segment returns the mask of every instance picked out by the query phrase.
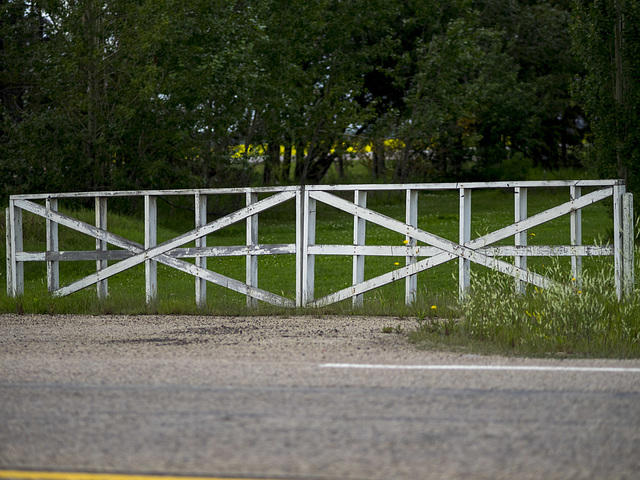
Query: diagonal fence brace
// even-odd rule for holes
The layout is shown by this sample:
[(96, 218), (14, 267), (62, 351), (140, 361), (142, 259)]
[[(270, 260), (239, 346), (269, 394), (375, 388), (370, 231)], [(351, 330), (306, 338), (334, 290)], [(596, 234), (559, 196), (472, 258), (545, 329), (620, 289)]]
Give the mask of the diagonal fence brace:
[[(323, 192), (309, 193), (313, 198), (401, 234), (411, 236), (430, 244), (445, 251), (430, 258), (409, 266), (403, 267), (338, 291), (310, 303), (310, 306), (323, 306), (343, 300), (376, 288), (384, 284), (397, 281), (459, 257), (466, 258), (542, 288), (547, 288), (552, 282), (549, 278), (482, 254), (474, 250), (491, 244), (547, 222), (551, 219), (558, 217), (597, 202), (612, 195), (613, 188), (604, 188), (534, 215), (526, 219), (473, 240), (464, 246), (421, 230), (414, 227), (343, 199), (334, 195)], [(435, 242), (444, 242), (450, 249), (446, 250)]]
[(281, 192), (207, 224), (147, 250), (137, 243), (54, 211), (49, 210), (42, 206), (29, 201), (17, 200), (16, 205), (32, 213), (42, 216), (55, 222), (108, 242), (116, 246), (132, 251), (134, 255), (106, 268), (52, 292), (56, 296), (65, 296), (91, 285), (150, 259), (155, 258), (162, 263), (185, 272), (239, 292), (270, 303), (290, 307), (296, 306), (293, 301), (280, 296), (246, 284), (242, 282), (194, 265), (186, 261), (164, 255), (172, 249), (266, 210), (295, 196), (295, 192)]

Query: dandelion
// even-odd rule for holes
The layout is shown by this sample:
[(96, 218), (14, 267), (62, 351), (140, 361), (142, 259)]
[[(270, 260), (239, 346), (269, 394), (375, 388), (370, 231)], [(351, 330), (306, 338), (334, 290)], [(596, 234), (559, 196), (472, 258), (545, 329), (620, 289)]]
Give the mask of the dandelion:
[(430, 310), (436, 310), (437, 308), (437, 306), (436, 305), (432, 305), (430, 308), (432, 309)]
[(576, 281), (576, 278), (574, 277), (573, 276), (571, 280), (574, 282)]
[(398, 266), (399, 264), (399, 262), (395, 262), (394, 265)]
[(408, 238), (407, 240), (406, 238), (403, 242), (403, 244), (407, 245), (409, 242)]
[(528, 235), (532, 236), (536, 236), (536, 234), (535, 233), (531, 233)]

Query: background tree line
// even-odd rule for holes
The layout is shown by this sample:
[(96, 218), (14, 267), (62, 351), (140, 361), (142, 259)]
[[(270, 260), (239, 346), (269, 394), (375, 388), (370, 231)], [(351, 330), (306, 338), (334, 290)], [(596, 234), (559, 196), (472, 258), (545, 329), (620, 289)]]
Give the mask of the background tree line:
[[(626, 178), (634, 191), (640, 177), (640, 0), (62, 0), (0, 1), (0, 174), (3, 195), (20, 192), (195, 187), (322, 182), (332, 165), (345, 169), (349, 156), (368, 147), (367, 161), (372, 181), (418, 181), (519, 179), (531, 164), (548, 168), (588, 166), (597, 175)], [(256, 155), (263, 160), (256, 169)]]

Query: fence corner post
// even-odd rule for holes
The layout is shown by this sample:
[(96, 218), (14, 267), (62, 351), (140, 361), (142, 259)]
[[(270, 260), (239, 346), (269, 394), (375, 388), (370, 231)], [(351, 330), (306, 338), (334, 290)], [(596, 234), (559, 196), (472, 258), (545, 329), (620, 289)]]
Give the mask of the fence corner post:
[(17, 253), (23, 251), (22, 209), (16, 206), (11, 199), (10, 204), (7, 214), (7, 232), (8, 236), (7, 240), (8, 254), (7, 291), (10, 297), (15, 298), (24, 295), (24, 266), (22, 261), (17, 261)]
[(628, 298), (632, 294), (635, 285), (634, 272), (634, 243), (635, 239), (633, 205), (633, 193), (624, 193), (622, 204), (622, 233), (623, 237), (622, 241), (623, 273), (623, 295)]

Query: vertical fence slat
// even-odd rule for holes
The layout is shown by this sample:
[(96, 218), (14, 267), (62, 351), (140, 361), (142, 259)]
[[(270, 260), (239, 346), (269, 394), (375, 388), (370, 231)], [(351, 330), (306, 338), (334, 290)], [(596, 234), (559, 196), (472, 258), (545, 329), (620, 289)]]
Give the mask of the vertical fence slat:
[[(460, 202), (459, 207), (459, 244), (463, 245), (471, 240), (471, 189), (460, 188), (459, 193)], [(459, 296), (461, 300), (466, 296), (470, 286), (470, 259), (460, 258), (459, 261)]]
[[(353, 260), (352, 284), (356, 285), (364, 281), (365, 261), (365, 255), (354, 255)], [(354, 245), (365, 245), (366, 241), (366, 220), (360, 217), (354, 216)], [(354, 195), (354, 203), (359, 206), (366, 207), (367, 201), (367, 191), (355, 190)], [(353, 296), (352, 301), (352, 305), (358, 308), (363, 307), (363, 294)]]
[[(578, 209), (570, 213), (570, 241), (572, 246), (578, 246), (582, 245), (582, 210)], [(572, 275), (575, 280), (575, 284), (577, 288), (581, 288), (582, 284), (582, 257), (578, 255), (573, 255), (571, 259)], [(577, 186), (570, 186), (570, 197), (571, 201), (574, 201), (581, 197), (581, 187)]]
[(11, 249), (12, 263), (11, 267), (12, 281), (12, 297), (22, 296), (24, 293), (24, 263), (17, 260), (17, 253), (23, 251), (23, 213), (21, 208), (16, 207), (14, 203), (10, 201), (11, 245)]
[(300, 186), (296, 192), (296, 264), (296, 307), (301, 308), (304, 304), (304, 276), (305, 270), (304, 263), (304, 238), (306, 230), (305, 225), (304, 205), (305, 201), (305, 190), (304, 186)]
[(12, 278), (13, 278), (12, 271), (13, 267), (12, 248), (12, 226), (11, 221), (10, 208), (5, 208), (6, 242), (6, 292), (8, 297), (13, 297)]
[(633, 293), (635, 280), (634, 277), (634, 247), (635, 237), (633, 211), (633, 193), (625, 193), (623, 196), (622, 208), (623, 248), (623, 279), (624, 283), (623, 292), (624, 296), (628, 298)]
[[(95, 217), (96, 227), (107, 231), (107, 197), (95, 197)], [(97, 282), (96, 286), (98, 298), (103, 299), (108, 296), (108, 280), (104, 279)], [(96, 237), (96, 251), (107, 251), (108, 247), (108, 241)], [(99, 271), (108, 267), (108, 260), (96, 260), (96, 270)]]
[[(201, 192), (195, 192), (195, 227), (200, 228), (207, 224), (207, 196), (200, 193)], [(195, 280), (195, 293), (197, 306), (201, 308), (205, 307), (207, 303), (207, 282), (204, 278), (196, 277)], [(197, 267), (203, 268), (207, 268), (207, 258), (198, 254), (196, 254), (195, 263)], [(196, 248), (206, 247), (206, 237), (200, 237), (195, 240), (195, 244)]]
[[(46, 223), (46, 252), (58, 252), (59, 248), (58, 225), (57, 223), (47, 218)], [(47, 260), (47, 281), (48, 291), (51, 292), (59, 288), (59, 262), (57, 261)], [(50, 197), (46, 199), (46, 206), (47, 210), (54, 211), (58, 211), (58, 199)]]
[(613, 188), (613, 208), (614, 248), (614, 270), (616, 294), (618, 299), (621, 299), (623, 294), (623, 264), (622, 237), (623, 233), (622, 224), (622, 198), (625, 192), (625, 185), (615, 185)]
[[(414, 227), (418, 226), (418, 190), (406, 190), (406, 223)], [(415, 302), (417, 293), (417, 275), (410, 275), (405, 280), (405, 303), (409, 306)], [(417, 240), (409, 236), (406, 236), (405, 240), (414, 253), (417, 245)], [(415, 265), (417, 262), (417, 255), (406, 256), (406, 266)]]
[[(528, 214), (528, 191), (526, 187), (514, 187), (514, 209), (515, 213), (514, 220), (516, 223), (526, 219)], [(514, 240), (516, 246), (527, 246), (527, 230), (516, 234)], [(516, 255), (514, 259), (514, 265), (525, 270), (527, 269), (527, 259), (526, 255)], [(527, 283), (523, 279), (515, 278), (515, 285), (516, 293), (525, 293)]]
[[(151, 248), (157, 245), (157, 197), (148, 195), (145, 195), (144, 199), (145, 233), (145, 249)], [(153, 259), (145, 260), (145, 285), (146, 301), (149, 306), (156, 301), (158, 293), (157, 274), (157, 261)]]
[[(247, 246), (254, 247), (258, 244), (258, 236), (259, 218), (257, 214), (251, 216), (246, 219), (246, 238)], [(258, 257), (255, 255), (246, 255), (246, 281), (247, 285), (257, 287), (258, 285)], [(253, 192), (246, 192), (246, 207), (258, 201), (258, 194)], [(258, 305), (258, 300), (247, 295), (246, 304), (248, 308), (256, 308)]]
[(305, 191), (304, 195), (305, 199), (304, 216), (305, 232), (303, 242), (303, 280), (302, 284), (303, 306), (306, 306), (314, 300), (315, 272), (315, 255), (308, 253), (309, 246), (315, 244), (316, 230), (316, 200), (309, 197), (309, 191)]

